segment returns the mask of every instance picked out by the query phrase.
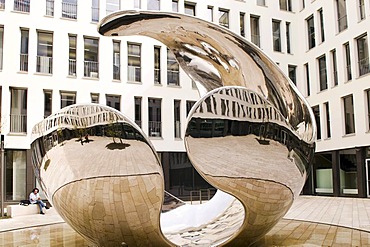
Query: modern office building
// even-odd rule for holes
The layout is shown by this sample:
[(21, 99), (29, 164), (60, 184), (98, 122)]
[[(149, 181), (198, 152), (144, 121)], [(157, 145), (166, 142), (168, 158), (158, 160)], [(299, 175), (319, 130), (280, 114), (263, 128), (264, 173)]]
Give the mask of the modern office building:
[(370, 162), (370, 78), (368, 37), (370, 30), (370, 0), (364, 0), (201, 0), (46, 0), (0, 0), (0, 76), (2, 156), (4, 164), (4, 177), (0, 180), (5, 192), (5, 204), (14, 203), (25, 198), (36, 184), (31, 164), (30, 145), (30, 135), (33, 126), (45, 117), (68, 105), (76, 103), (99, 103), (114, 107), (135, 121), (150, 138), (161, 158), (165, 175), (166, 190), (178, 196), (188, 196), (192, 190), (211, 188), (192, 168), (186, 155), (183, 140), (188, 112), (199, 97), (195, 84), (179, 67), (173, 55), (163, 44), (149, 38), (139, 36), (123, 37), (101, 37), (97, 31), (97, 24), (104, 16), (118, 10), (134, 9), (172, 11), (188, 14), (219, 24), (239, 34), (259, 47), (272, 58), (289, 77), (312, 106), (318, 126), (316, 155), (311, 173), (303, 192), (309, 194), (364, 197), (369, 196)]

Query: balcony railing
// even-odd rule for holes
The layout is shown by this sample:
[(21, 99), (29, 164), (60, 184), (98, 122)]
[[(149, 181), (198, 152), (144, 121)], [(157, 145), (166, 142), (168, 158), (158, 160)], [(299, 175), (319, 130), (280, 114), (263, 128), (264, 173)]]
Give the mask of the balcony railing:
[(160, 69), (154, 69), (154, 83), (157, 84), (161, 84)]
[(94, 78), (98, 78), (99, 76), (99, 62), (91, 61), (84, 61), (84, 76), (87, 77)]
[(175, 121), (174, 124), (174, 128), (175, 126), (174, 130), (175, 138), (180, 138), (181, 136), (181, 122), (179, 121)]
[(46, 0), (46, 15), (49, 16), (54, 16), (54, 0)]
[(168, 70), (167, 73), (167, 84), (170, 85), (174, 85), (179, 86), (179, 71), (172, 71)]
[(140, 120), (135, 120), (135, 122), (141, 129), (142, 125), (142, 121)]
[(128, 81), (135, 82), (141, 82), (141, 67), (132, 66), (128, 66)]
[(120, 66), (114, 65), (113, 66), (113, 79), (116, 80), (120, 80)]
[(0, 0), (0, 9), (5, 9), (5, 0)]
[(20, 71), (24, 71), (27, 72), (28, 70), (28, 54), (20, 54)]
[(362, 59), (358, 61), (359, 69), (359, 75), (361, 76), (370, 72), (369, 59), (368, 57)]
[(159, 137), (163, 136), (161, 134), (161, 122), (157, 121), (149, 121), (149, 125), (148, 127), (149, 131), (147, 132), (149, 132), (149, 136), (152, 137)]
[(62, 17), (72, 19), (77, 19), (77, 4), (72, 3), (62, 2)]
[(351, 65), (350, 64), (346, 66), (346, 69), (347, 81), (353, 80), (352, 79)]
[(338, 19), (338, 24), (339, 32), (344, 31), (342, 30), (347, 29), (348, 25), (347, 20), (347, 15), (345, 15), (339, 18)]
[(53, 59), (52, 57), (42, 56), (37, 56), (37, 67), (36, 71), (40, 73), (48, 74), (52, 74), (52, 65)]
[(25, 114), (10, 114), (10, 132), (15, 133), (26, 133), (27, 131), (27, 115)]
[(253, 35), (252, 33), (251, 38), (252, 44), (253, 42), (256, 46), (260, 47), (260, 35)]
[(98, 22), (99, 20), (99, 8), (97, 7), (92, 7), (92, 22)]
[(74, 59), (69, 59), (69, 67), (68, 74), (71, 76), (76, 76), (76, 60)]
[(334, 85), (338, 85), (338, 73), (336, 69), (335, 71), (334, 69), (333, 74)]
[(29, 13), (30, 11), (30, 0), (14, 0), (14, 11), (27, 12)]

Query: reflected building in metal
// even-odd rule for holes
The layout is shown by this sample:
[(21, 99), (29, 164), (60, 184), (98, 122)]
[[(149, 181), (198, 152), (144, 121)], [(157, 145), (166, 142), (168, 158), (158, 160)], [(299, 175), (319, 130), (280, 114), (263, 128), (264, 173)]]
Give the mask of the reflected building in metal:
[[(184, 138), (187, 153), (192, 164), (203, 177), (218, 190), (215, 196), (205, 204), (193, 206), (182, 203), (162, 213), (162, 205), (164, 201), (164, 178), (161, 163), (151, 142), (134, 122), (116, 110), (100, 105), (72, 105), (50, 116), (34, 127), (32, 147), (34, 168), (49, 199), (64, 219), (78, 232), (91, 242), (101, 246), (106, 245), (145, 245), (164, 246), (183, 245), (182, 239), (172, 239), (170, 235), (195, 231), (203, 231), (203, 235), (189, 245), (230, 246), (252, 244), (264, 235), (282, 218), (302, 189), (315, 148), (315, 124), (311, 109), (290, 80), (280, 70), (261, 50), (241, 37), (222, 27), (190, 16), (174, 13), (143, 11), (125, 11), (112, 14), (101, 21), (98, 29), (101, 34), (107, 36), (143, 35), (153, 38), (163, 43), (175, 56), (181, 67), (196, 84), (201, 97), (189, 112), (186, 132)], [(206, 227), (219, 230), (207, 232)]]

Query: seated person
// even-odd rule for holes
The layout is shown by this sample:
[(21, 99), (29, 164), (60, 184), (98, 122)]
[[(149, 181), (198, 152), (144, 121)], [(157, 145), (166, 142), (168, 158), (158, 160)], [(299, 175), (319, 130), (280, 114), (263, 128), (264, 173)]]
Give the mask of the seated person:
[(39, 190), (38, 188), (34, 188), (32, 192), (31, 192), (29, 196), (29, 200), (31, 204), (38, 204), (40, 208), (40, 214), (44, 214), (42, 210), (43, 206), (44, 207), (47, 209), (49, 209), (50, 208), (46, 206), (46, 202), (45, 204), (41, 199), (39, 195)]

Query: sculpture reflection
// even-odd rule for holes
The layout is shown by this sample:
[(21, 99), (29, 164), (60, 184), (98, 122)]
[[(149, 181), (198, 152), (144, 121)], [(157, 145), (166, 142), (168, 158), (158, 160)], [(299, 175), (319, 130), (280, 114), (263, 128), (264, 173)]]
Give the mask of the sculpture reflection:
[[(315, 123), (310, 107), (291, 82), (261, 50), (241, 37), (222, 27), (187, 15), (145, 11), (121, 11), (102, 19), (97, 30), (105, 36), (129, 35), (144, 35), (164, 43), (174, 54), (181, 67), (195, 82), (202, 97), (193, 107), (189, 114), (185, 142), (187, 153), (193, 165), (208, 182), (220, 190), (208, 203), (198, 206), (187, 205), (182, 202), (160, 214), (164, 199), (163, 172), (154, 148), (141, 130), (128, 118), (113, 109), (98, 105), (83, 105), (71, 106), (47, 118), (34, 128), (32, 147), (35, 170), (49, 199), (64, 219), (78, 232), (97, 245), (155, 245), (159, 246), (178, 245), (238, 245), (247, 246), (258, 240), (281, 219), (303, 187), (314, 150)], [(194, 242), (194, 232), (199, 232)]]

